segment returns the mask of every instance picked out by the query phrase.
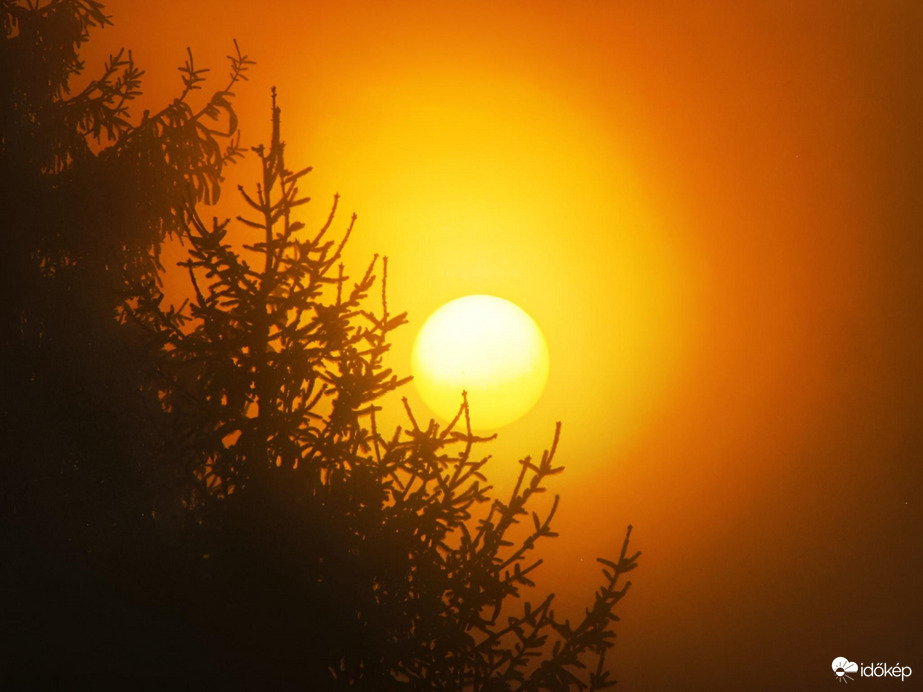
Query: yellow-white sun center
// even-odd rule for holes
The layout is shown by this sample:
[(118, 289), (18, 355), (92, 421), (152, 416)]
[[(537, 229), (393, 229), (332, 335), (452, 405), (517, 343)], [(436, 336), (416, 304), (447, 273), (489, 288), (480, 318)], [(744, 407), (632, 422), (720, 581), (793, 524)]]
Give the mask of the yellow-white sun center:
[(490, 295), (470, 295), (449, 302), (434, 312), (421, 328), (414, 345), (411, 366), (415, 384), (425, 403), (442, 419), (451, 420), (459, 410), (462, 390), (467, 391), (473, 427), (480, 429), (499, 428), (516, 420), (532, 408), (544, 390), (549, 368), (548, 350), (540, 329), (527, 313), (511, 302)]

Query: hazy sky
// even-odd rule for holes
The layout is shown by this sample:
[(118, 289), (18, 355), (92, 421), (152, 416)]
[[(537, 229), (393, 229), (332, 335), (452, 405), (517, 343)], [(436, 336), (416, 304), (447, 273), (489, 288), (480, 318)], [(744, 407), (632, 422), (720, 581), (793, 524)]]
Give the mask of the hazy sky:
[[(832, 659), (909, 664), (923, 677), (923, 469), (923, 4), (915, 1), (745, 2), (328, 2), (195, 2), (107, 2), (115, 26), (94, 34), (87, 51), (89, 70), (99, 69), (105, 53), (125, 45), (146, 71), (144, 107), (152, 107), (179, 92), (179, 67), (189, 46), (220, 88), (234, 38), (257, 63), (236, 99), (246, 145), (269, 139), (269, 86), (278, 86), (289, 164), (316, 168), (306, 181), (309, 222), (325, 218), (334, 191), (342, 194), (342, 229), (351, 210), (360, 214), (348, 260), (357, 273), (376, 251), (390, 256), (390, 308), (410, 311), (411, 323), (395, 341), (392, 366), (407, 374), (412, 336), (434, 308), (459, 295), (490, 292), (520, 304), (545, 331), (552, 360), (548, 390), (532, 413), (503, 431), (493, 449), (498, 484), (520, 455), (539, 454), (562, 419), (559, 538), (547, 545), (542, 587), (557, 593), (564, 611), (589, 601), (597, 578), (595, 556), (615, 554), (627, 523), (643, 556), (621, 610), (615, 672), (622, 690), (701, 688), (796, 689), (832, 683)], [(228, 193), (252, 171), (252, 163), (232, 172)], [(408, 387), (415, 409), (426, 411)]]

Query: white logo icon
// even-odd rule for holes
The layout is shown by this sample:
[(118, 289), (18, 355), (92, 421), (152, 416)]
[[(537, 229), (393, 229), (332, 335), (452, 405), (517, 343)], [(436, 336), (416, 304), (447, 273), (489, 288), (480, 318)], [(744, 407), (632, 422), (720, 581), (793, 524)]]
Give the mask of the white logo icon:
[(847, 659), (843, 657), (836, 657), (832, 663), (832, 668), (837, 677), (836, 681), (846, 683), (853, 678), (846, 674), (859, 672), (859, 667), (855, 662), (851, 662)]

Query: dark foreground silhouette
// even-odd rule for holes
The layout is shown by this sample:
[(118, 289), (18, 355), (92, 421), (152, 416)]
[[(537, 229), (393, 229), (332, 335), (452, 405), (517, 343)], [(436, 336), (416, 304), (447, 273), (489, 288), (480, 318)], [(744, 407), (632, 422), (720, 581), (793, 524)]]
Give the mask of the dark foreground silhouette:
[[(251, 214), (234, 222), (202, 219), (200, 208), (219, 199), (225, 166), (241, 156), (232, 93), (251, 63), (239, 50), (231, 57), (229, 85), (201, 103), (195, 101), (204, 73), (187, 58), (180, 97), (132, 125), (126, 105), (138, 92), (141, 74), (128, 54), (118, 54), (80, 94), (67, 91), (69, 79), (82, 69), (77, 53), (88, 27), (106, 23), (100, 7), (90, 1), (64, 0), (35, 7), (16, 1), (2, 6), (0, 172), (3, 191), (2, 419), (2, 620), (6, 638), (4, 681), (19, 686), (275, 689), (600, 689), (612, 684), (605, 654), (613, 644), (613, 608), (629, 587), (620, 577), (637, 565), (626, 540), (617, 559), (603, 563), (603, 583), (573, 624), (553, 613), (551, 596), (528, 600), (522, 592), (540, 572), (534, 546), (549, 536), (558, 499), (540, 498), (552, 474), (559, 430), (541, 460), (522, 459), (519, 481), (509, 497), (497, 498), (482, 474), (481, 439), (471, 434), (465, 402), (450, 426), (419, 425), (408, 407), (405, 429), (379, 431), (375, 416), (380, 399), (406, 382), (383, 366), (390, 332), (405, 323), (405, 314), (391, 314), (386, 297), (387, 262), (376, 257), (362, 274), (350, 276), (339, 260), (356, 217), (338, 234), (336, 198), (325, 225), (309, 232), (297, 219), (303, 171), (287, 169), (274, 94), (270, 145), (253, 149), (263, 168), (257, 185), (241, 192)], [(179, 309), (167, 305), (160, 290), (160, 245), (170, 235), (182, 238), (189, 257), (182, 264), (193, 298)]]

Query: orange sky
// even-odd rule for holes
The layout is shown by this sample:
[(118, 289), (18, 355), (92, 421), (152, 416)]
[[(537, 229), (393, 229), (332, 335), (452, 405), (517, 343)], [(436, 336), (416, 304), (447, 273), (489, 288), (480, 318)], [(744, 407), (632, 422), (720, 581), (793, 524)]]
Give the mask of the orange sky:
[[(290, 165), (310, 165), (308, 221), (325, 217), (332, 194), (340, 191), (343, 227), (353, 209), (360, 216), (347, 261), (358, 272), (375, 251), (390, 256), (390, 307), (409, 310), (411, 322), (395, 340), (392, 365), (406, 374), (415, 330), (442, 303), (467, 293), (491, 293), (518, 303), (543, 327), (552, 357), (548, 390), (534, 411), (505, 430), (491, 452), (506, 466), (550, 443), (554, 420), (563, 420), (560, 539), (548, 546), (544, 584), (572, 608), (589, 598), (597, 573), (594, 557), (615, 552), (628, 522), (643, 559), (621, 613), (615, 672), (624, 691), (692, 687), (808, 688), (829, 682), (832, 658), (923, 666), (923, 601), (916, 588), (923, 561), (923, 201), (918, 189), (923, 176), (923, 5), (915, 2), (855, 2), (314, 3), (283, 1), (256, 12), (252, 2), (107, 2), (116, 25), (94, 35), (86, 54), (92, 71), (109, 51), (127, 45), (146, 72), (145, 102), (154, 105), (176, 92), (186, 45), (221, 78), (234, 37), (257, 63), (236, 98), (246, 145), (268, 139), (269, 86), (278, 86)], [(250, 181), (242, 165), (232, 183)], [(408, 387), (416, 411), (424, 407)]]

